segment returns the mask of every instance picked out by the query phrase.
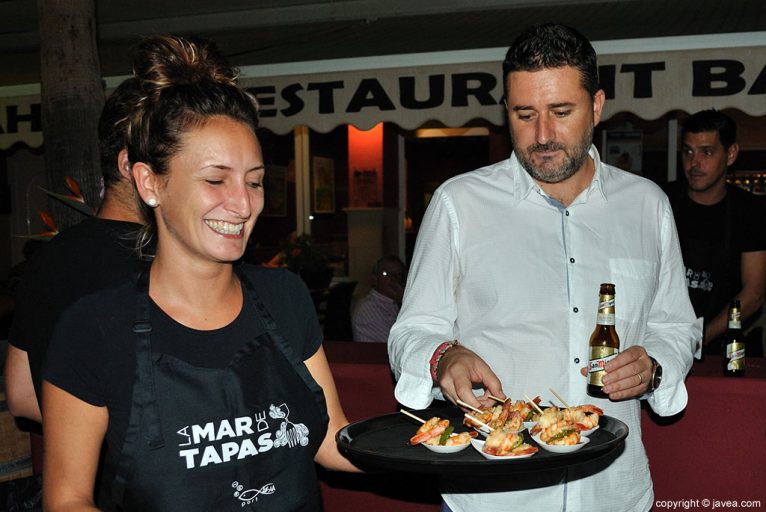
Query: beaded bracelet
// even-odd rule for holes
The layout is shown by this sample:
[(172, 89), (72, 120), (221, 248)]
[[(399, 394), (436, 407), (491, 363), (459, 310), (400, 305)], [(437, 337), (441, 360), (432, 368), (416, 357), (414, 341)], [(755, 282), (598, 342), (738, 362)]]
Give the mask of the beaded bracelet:
[(453, 341), (444, 342), (438, 346), (430, 360), (430, 372), (433, 382), (437, 382), (438, 380), (437, 375), (438, 365), (440, 361), (443, 357), (446, 352), (451, 348), (459, 344), (457, 340), (451, 340)]

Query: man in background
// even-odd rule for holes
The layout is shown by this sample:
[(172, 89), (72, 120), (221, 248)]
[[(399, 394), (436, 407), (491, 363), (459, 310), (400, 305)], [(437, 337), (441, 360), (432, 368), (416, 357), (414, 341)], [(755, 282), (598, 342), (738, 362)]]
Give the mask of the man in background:
[(390, 330), (398, 315), (404, 290), (405, 277), (405, 265), (397, 256), (389, 255), (379, 259), (373, 267), (373, 276), (372, 289), (360, 302), (355, 309), (352, 319), (352, 325), (354, 341), (369, 342), (387, 342)]
[[(669, 192), (679, 233), (690, 299), (697, 315), (704, 318), (704, 352), (720, 353), (719, 340), (727, 328), (729, 302), (735, 298), (740, 300), (742, 322), (754, 316), (763, 305), (766, 292), (766, 210), (762, 199), (734, 185), (727, 185), (726, 180), (727, 170), (737, 159), (739, 147), (736, 141), (736, 125), (730, 117), (716, 110), (704, 110), (691, 115), (683, 125), (681, 154), (686, 184)], [(748, 354), (757, 353), (762, 354), (762, 340), (747, 346)]]
[(41, 421), (40, 411), (42, 371), (50, 338), (58, 318), (66, 308), (80, 298), (135, 273), (139, 268), (135, 250), (135, 239), (142, 224), (131, 176), (125, 143), (127, 115), (141, 96), (135, 79), (128, 79), (121, 84), (106, 101), (99, 121), (98, 132), (104, 188), (104, 197), (96, 217), (89, 218), (57, 235), (40, 250), (26, 268), (20, 284), (11, 330), (4, 374), (8, 406), (12, 415)]

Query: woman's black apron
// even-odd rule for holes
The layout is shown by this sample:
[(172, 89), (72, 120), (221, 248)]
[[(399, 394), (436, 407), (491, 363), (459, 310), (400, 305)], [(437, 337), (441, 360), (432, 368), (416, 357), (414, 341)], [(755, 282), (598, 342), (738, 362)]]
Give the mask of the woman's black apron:
[(325, 435), (328, 422), (323, 392), (286, 340), (278, 333), (276, 324), (244, 272), (237, 271), (245, 290), (243, 300), (251, 300), (266, 332), (246, 341), (225, 369), (195, 367), (166, 354), (152, 354), (150, 341), (149, 304), (149, 273), (148, 269), (139, 277), (136, 321), (132, 330), (136, 333), (137, 367), (130, 418), (113, 485), (113, 500), (125, 511), (239, 511), (246, 510), (269, 511), (318, 510), (320, 506), (319, 492), (313, 459)]

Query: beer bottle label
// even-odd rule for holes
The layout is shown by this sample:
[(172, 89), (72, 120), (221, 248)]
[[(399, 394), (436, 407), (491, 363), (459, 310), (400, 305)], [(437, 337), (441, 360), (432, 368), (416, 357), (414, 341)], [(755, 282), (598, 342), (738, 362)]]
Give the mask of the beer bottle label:
[(745, 345), (741, 342), (734, 342), (726, 345), (727, 370), (745, 370)]
[(740, 310), (735, 309), (731, 309), (729, 314), (728, 329), (741, 329), (741, 314)]
[(607, 363), (619, 354), (619, 349), (611, 347), (599, 346), (591, 347), (588, 372), (588, 384), (598, 386), (602, 386), (602, 378), (605, 373), (604, 369)]
[(602, 325), (615, 325), (615, 301), (614, 296), (604, 295), (600, 297), (597, 316), (597, 324)]

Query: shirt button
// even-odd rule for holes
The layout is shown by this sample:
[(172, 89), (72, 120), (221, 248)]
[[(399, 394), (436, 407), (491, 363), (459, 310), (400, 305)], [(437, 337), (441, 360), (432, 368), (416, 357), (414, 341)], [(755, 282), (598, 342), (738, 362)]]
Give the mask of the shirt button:
[(567, 216), (571, 215), (570, 214), (570, 213), (567, 209), (565, 212), (566, 217)]
[(573, 310), (574, 313), (578, 313), (579, 311), (580, 310), (576, 307), (574, 307)]
[(575, 263), (575, 259), (574, 258), (570, 258), (570, 263)]
[(580, 361), (580, 359), (576, 357), (575, 359), (574, 357), (574, 363), (578, 364)]

